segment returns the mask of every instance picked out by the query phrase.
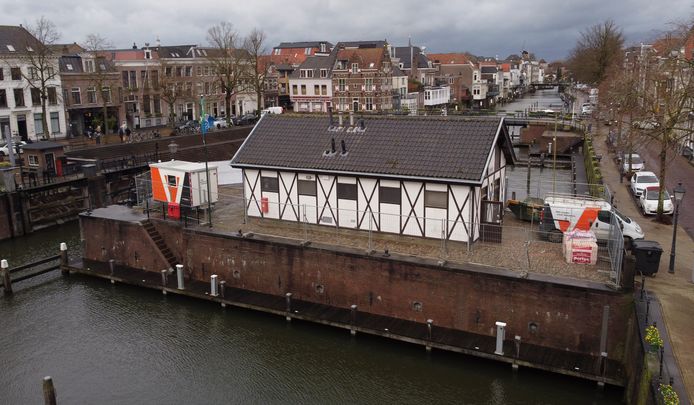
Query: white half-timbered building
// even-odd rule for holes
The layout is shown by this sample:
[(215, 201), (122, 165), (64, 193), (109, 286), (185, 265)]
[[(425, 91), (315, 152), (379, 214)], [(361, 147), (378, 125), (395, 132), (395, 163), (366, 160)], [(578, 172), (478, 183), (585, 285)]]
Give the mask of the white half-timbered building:
[(248, 216), (400, 234), (472, 242), (480, 237), (480, 223), (500, 223), (505, 199), (505, 169), (514, 159), (512, 145), (502, 118), (368, 116), (357, 120), (325, 116), (302, 116), (266, 114), (258, 123), (231, 161), (233, 167), (241, 169)]

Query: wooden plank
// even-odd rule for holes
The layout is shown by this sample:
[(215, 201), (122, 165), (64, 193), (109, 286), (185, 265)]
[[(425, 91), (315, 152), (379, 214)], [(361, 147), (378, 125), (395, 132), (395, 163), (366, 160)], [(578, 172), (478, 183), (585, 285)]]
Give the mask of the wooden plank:
[(25, 270), (43, 264), (47, 263), (51, 261), (58, 260), (60, 259), (60, 255), (54, 255), (56, 256), (52, 256), (42, 259), (38, 260), (38, 261), (22, 265), (18, 267), (14, 268), (11, 269), (10, 272), (13, 273), (23, 270)]

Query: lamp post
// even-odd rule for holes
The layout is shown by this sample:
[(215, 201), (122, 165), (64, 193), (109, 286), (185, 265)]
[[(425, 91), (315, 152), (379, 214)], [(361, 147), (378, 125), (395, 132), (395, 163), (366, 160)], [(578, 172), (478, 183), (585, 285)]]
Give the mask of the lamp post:
[(173, 140), (168, 144), (168, 148), (170, 152), (171, 156), (171, 160), (174, 160), (176, 152), (177, 152), (178, 148), (178, 144), (174, 141)]
[(673, 230), (672, 245), (671, 249), (669, 267), (668, 272), (674, 275), (675, 269), (676, 241), (678, 218), (680, 205), (686, 191), (681, 182), (680, 181), (673, 191), (675, 199), (675, 206), (673, 226)]

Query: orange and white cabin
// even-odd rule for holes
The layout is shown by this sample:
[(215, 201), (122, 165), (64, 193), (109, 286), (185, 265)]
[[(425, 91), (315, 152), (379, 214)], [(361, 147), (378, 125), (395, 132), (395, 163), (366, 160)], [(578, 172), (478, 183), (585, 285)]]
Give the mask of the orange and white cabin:
[[(157, 201), (192, 208), (206, 205), (208, 201), (208, 189), (204, 163), (199, 163), (174, 160), (170, 161), (150, 164), (153, 199)], [(215, 203), (218, 199), (218, 175), (216, 166), (210, 164), (209, 168), (210, 202)]]

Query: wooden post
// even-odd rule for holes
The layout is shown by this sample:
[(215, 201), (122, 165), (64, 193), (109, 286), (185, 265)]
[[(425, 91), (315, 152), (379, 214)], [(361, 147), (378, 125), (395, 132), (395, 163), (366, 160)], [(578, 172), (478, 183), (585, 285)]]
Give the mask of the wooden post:
[(0, 268), (2, 272), (3, 277), (4, 293), (5, 295), (9, 295), (13, 294), (11, 282), (10, 271), (9, 266), (7, 260), (3, 259), (0, 262)]
[(69, 275), (68, 260), (68, 251), (67, 244), (63, 242), (64, 243), (60, 243), (60, 255), (61, 271), (62, 275)]
[(182, 290), (186, 289), (185, 288), (184, 283), (183, 265), (181, 264), (176, 264), (177, 282), (177, 289)]
[(108, 263), (109, 267), (110, 275), (112, 276), (114, 275), (115, 265), (115, 260), (113, 259), (109, 259)]
[(161, 278), (163, 290), (162, 288), (162, 294), (165, 295), (167, 294), (166, 289), (165, 289), (167, 285), (167, 278), (168, 270), (164, 269), (165, 270), (161, 270)]
[(43, 378), (43, 387), (44, 401), (45, 405), (56, 405), (56, 394), (52, 379), (49, 375)]
[[(225, 293), (226, 281), (223, 280), (219, 282), (220, 294), (221, 298), (224, 299), (225, 295)], [(221, 307), (224, 308), (226, 307), (226, 303), (222, 302), (221, 303)]]

